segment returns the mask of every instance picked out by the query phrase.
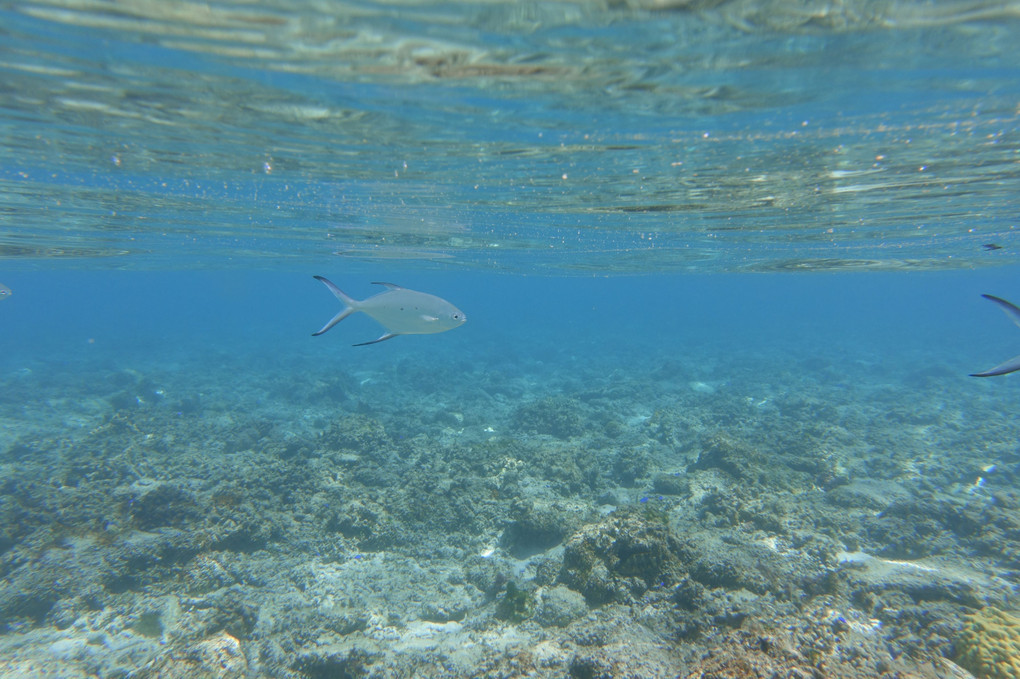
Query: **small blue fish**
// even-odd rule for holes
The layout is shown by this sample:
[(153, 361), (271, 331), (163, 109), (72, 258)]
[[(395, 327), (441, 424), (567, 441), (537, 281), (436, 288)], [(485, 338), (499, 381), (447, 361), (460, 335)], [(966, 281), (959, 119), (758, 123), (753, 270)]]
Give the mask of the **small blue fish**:
[(384, 341), (403, 334), (429, 334), (445, 332), (460, 326), (467, 320), (465, 314), (448, 302), (436, 296), (407, 289), (390, 283), (373, 282), (385, 286), (388, 290), (361, 301), (351, 298), (330, 281), (321, 276), (313, 276), (325, 285), (346, 307), (312, 336), (321, 335), (348, 316), (356, 312), (363, 312), (384, 326), (386, 332), (375, 340), (353, 345), (363, 346)]
[(13, 293), (9, 288), (2, 284), (0, 284), (0, 301), (4, 300), (10, 297)]
[[(1017, 356), (1001, 364), (984, 372), (971, 374), (970, 376), (985, 377), (1004, 375), (1020, 370), (1020, 356)], [(1015, 324), (1020, 325), (1020, 308), (1005, 300), (988, 294), (984, 294), (981, 296), (999, 305)]]

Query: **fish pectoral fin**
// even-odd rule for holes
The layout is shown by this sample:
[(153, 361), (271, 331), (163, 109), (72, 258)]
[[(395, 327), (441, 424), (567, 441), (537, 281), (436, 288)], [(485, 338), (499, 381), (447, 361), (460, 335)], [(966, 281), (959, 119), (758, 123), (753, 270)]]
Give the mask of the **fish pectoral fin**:
[(428, 322), (435, 322), (439, 320), (439, 318), (440, 317), (423, 314), (420, 316), (421, 320)]
[(970, 376), (979, 377), (987, 377), (1005, 375), (1013, 372), (1020, 371), (1020, 355), (1013, 358), (993, 368), (983, 372), (971, 374)]
[(374, 340), (362, 343), (355, 344), (351, 346), (365, 346), (381, 342), (392, 338), (398, 335), (395, 333), (387, 333)]
[(401, 286), (395, 284), (384, 282), (375, 281), (371, 284), (381, 285), (391, 290), (402, 290), (406, 289)]

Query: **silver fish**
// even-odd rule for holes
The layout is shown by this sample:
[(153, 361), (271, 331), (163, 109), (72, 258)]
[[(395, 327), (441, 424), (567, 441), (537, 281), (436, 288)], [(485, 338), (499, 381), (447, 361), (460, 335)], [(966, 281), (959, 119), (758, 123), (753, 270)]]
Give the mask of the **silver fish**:
[[(970, 376), (985, 377), (1004, 375), (1020, 370), (1020, 356), (1017, 356), (995, 367), (983, 372), (971, 374)], [(984, 294), (981, 296), (999, 305), (1015, 324), (1020, 325), (1020, 308), (1005, 300), (988, 294)]]
[(9, 288), (2, 284), (0, 284), (0, 301), (9, 298), (13, 293)]
[(388, 290), (361, 301), (351, 298), (330, 281), (322, 276), (313, 276), (325, 285), (346, 307), (312, 336), (321, 335), (353, 313), (363, 312), (384, 326), (386, 333), (374, 340), (353, 345), (362, 346), (384, 341), (403, 334), (428, 334), (445, 332), (460, 326), (467, 320), (465, 314), (448, 302), (436, 296), (411, 290), (390, 283), (376, 282), (372, 283), (385, 286)]

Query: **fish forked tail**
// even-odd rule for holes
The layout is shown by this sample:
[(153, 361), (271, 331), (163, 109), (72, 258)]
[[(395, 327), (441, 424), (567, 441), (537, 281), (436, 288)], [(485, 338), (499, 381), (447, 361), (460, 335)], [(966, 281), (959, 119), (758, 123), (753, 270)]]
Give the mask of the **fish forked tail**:
[(314, 278), (322, 282), (346, 307), (335, 316), (324, 326), (319, 330), (311, 335), (318, 336), (326, 332), (338, 323), (353, 313), (357, 311), (358, 301), (350, 297), (329, 280), (321, 276), (314, 276)]
[[(969, 375), (975, 377), (988, 377), (1004, 375), (1020, 371), (1020, 355), (1009, 360), (988, 370)], [(1020, 308), (1004, 299), (988, 294), (983, 294), (982, 297), (998, 305), (1014, 323), (1020, 326)]]

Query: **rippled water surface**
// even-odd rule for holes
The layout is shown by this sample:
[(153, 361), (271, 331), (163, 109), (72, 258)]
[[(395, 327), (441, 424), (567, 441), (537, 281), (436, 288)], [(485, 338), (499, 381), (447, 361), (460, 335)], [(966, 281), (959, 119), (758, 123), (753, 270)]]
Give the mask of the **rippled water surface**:
[(178, 3), (55, 0), (4, 4), (0, 14), (0, 256), (11, 261), (70, 257), (91, 266), (154, 267), (302, 265), (329, 256), (514, 271), (607, 272), (944, 268), (1016, 263), (1020, 49), (1015, 38), (1020, 7), (1012, 2), (558, 2), (338, 2)]

